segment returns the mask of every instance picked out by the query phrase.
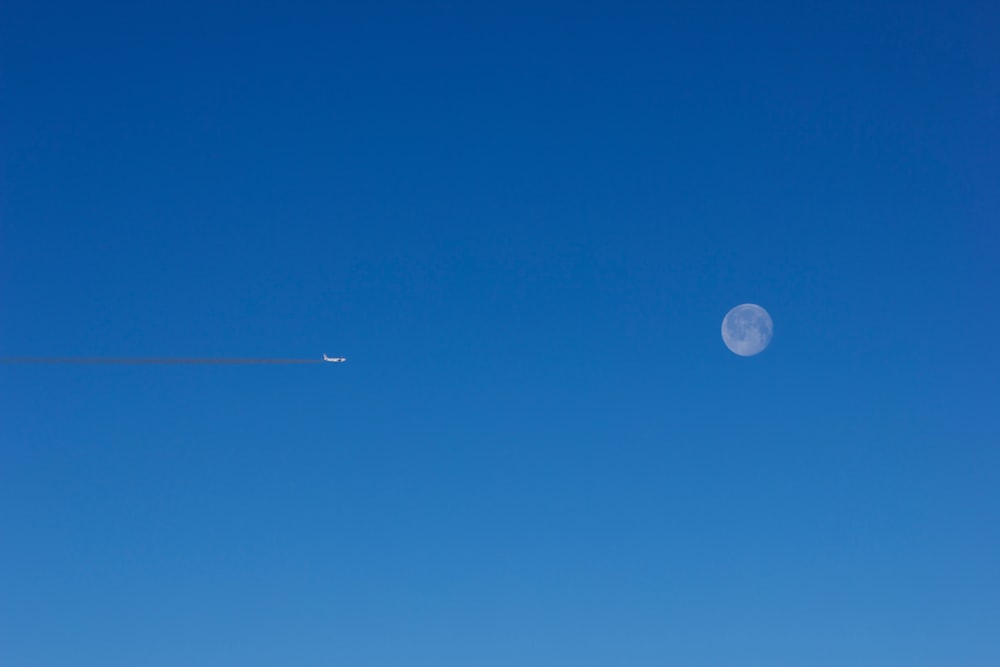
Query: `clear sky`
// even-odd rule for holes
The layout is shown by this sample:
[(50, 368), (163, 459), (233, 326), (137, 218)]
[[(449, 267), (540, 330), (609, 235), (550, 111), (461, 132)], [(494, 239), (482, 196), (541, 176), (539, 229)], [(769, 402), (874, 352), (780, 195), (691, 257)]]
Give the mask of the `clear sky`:
[[(33, 667), (332, 665), (389, 666), (919, 666), (1000, 664), (1000, 353), (1000, 122), (1000, 9), (991, 1), (455, 3), (65, 2), (6, 0), (0, 5), (0, 356), (348, 357), (348, 363), (298, 366), (0, 366), (0, 664)], [(750, 359), (729, 353), (719, 335), (724, 313), (743, 302), (761, 303), (775, 320), (772, 346)]]

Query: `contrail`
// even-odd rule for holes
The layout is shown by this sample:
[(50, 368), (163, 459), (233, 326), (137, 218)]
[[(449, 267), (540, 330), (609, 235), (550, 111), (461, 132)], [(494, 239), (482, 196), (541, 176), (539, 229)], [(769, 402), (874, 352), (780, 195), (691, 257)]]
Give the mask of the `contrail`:
[(238, 365), (261, 364), (281, 365), (294, 364), (321, 364), (324, 360), (312, 359), (270, 358), (202, 358), (124, 357), (9, 357), (0, 359), (0, 364), (80, 364), (103, 365)]

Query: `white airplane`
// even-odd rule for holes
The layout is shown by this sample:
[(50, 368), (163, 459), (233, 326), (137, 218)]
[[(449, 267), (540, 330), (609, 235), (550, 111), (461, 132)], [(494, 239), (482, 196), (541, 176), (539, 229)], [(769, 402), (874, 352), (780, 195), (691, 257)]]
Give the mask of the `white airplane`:
[(346, 358), (340, 357), (329, 357), (325, 354), (323, 354), (323, 360), (327, 362), (333, 362), (337, 363), (346, 361)]

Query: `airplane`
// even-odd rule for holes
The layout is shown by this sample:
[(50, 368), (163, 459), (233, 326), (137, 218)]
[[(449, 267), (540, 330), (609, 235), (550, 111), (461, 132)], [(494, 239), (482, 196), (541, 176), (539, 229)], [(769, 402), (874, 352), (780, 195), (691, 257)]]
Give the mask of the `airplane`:
[(323, 361), (330, 362), (345, 362), (347, 358), (339, 357), (329, 357), (325, 354), (323, 354)]

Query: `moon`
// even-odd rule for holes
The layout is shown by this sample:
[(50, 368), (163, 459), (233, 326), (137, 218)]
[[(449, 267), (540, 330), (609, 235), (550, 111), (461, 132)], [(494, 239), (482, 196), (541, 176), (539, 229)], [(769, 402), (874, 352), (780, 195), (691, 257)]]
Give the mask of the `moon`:
[(752, 356), (760, 353), (769, 346), (773, 333), (773, 322), (767, 311), (759, 305), (749, 303), (736, 306), (729, 311), (724, 318), (721, 329), (724, 342), (730, 351), (740, 356)]

